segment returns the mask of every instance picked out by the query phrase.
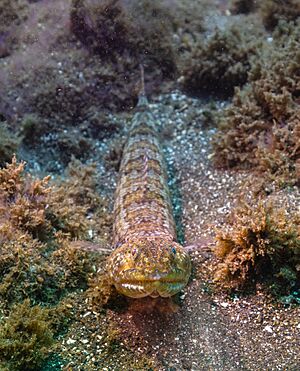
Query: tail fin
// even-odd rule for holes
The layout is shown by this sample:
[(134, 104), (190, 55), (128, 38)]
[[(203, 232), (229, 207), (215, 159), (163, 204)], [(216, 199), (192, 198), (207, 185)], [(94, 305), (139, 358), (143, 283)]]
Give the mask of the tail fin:
[(144, 68), (142, 64), (140, 64), (141, 80), (141, 86), (140, 91), (138, 97), (138, 106), (143, 106), (148, 104), (148, 101), (145, 92), (144, 74)]

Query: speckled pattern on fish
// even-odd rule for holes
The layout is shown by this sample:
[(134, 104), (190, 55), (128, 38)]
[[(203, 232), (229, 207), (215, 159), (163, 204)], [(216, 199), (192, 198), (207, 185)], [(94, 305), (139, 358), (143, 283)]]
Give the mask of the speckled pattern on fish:
[(190, 259), (183, 247), (176, 242), (176, 230), (167, 182), (166, 167), (161, 146), (157, 132), (155, 119), (149, 108), (146, 97), (142, 93), (135, 113), (124, 150), (120, 168), (120, 176), (116, 190), (114, 210), (114, 251), (108, 259), (108, 273), (112, 283), (120, 293), (135, 298), (147, 296), (156, 297), (169, 297), (180, 291), (187, 283), (190, 275), (191, 267)]

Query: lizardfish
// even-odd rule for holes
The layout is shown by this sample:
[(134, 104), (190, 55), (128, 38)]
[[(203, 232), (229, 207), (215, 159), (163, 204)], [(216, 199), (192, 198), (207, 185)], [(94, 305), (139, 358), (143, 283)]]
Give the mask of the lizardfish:
[(166, 167), (155, 118), (149, 107), (148, 101), (145, 94), (143, 72), (142, 68), (142, 86), (135, 113), (132, 120), (120, 167), (120, 173), (115, 195), (114, 212), (113, 241), (114, 250), (108, 259), (107, 272), (112, 285), (122, 294), (134, 298), (149, 297), (169, 297), (177, 293), (184, 288), (189, 279), (191, 271), (191, 262), (187, 250), (176, 241), (176, 230), (168, 186)]

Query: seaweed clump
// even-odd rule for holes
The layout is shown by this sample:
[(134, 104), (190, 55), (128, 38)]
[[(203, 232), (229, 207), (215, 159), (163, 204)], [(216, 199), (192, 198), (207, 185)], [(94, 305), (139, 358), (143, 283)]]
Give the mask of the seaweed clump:
[[(86, 288), (89, 276), (93, 271), (97, 257), (79, 247), (75, 240), (80, 239), (88, 239), (101, 233), (101, 221), (96, 228), (91, 216), (95, 214), (100, 218), (106, 214), (102, 210), (105, 204), (99, 200), (89, 187), (90, 183), (91, 171), (81, 171), (82, 179), (75, 182), (75, 174), (72, 181), (76, 184), (72, 187), (69, 182), (67, 187), (49, 187), (49, 176), (41, 180), (33, 178), (24, 172), (24, 163), (18, 163), (14, 157), (12, 163), (0, 170), (0, 293), (5, 300), (7, 305), (21, 301), (28, 297), (39, 303), (55, 304), (62, 297), (73, 290)], [(90, 219), (86, 214), (90, 212)]]
[(300, 215), (290, 216), (287, 210), (277, 209), (268, 201), (259, 201), (257, 205), (251, 205), (246, 203), (238, 208), (233, 212), (231, 221), (224, 229), (217, 231), (217, 243), (214, 252), (220, 260), (217, 266), (215, 277), (222, 285), (228, 288), (242, 289), (250, 286), (258, 282), (270, 284), (271, 290), (278, 295), (290, 294), (300, 289)]
[(129, 47), (129, 22), (119, 2), (115, 0), (111, 1), (105, 1), (101, 4), (91, 1), (77, 0), (73, 0), (70, 17), (71, 21), (71, 30), (81, 42), (94, 52), (104, 57), (107, 56), (111, 56), (115, 53), (121, 53)]
[(118, 0), (109, 0), (102, 3), (86, 0), (73, 0), (71, 14), (71, 30), (89, 49), (98, 54), (103, 58), (107, 58), (115, 60), (123, 56), (132, 59), (136, 64), (140, 61), (147, 63), (155, 64), (166, 74), (174, 73), (175, 69), (175, 55), (172, 46), (172, 34), (174, 19), (166, 6), (155, 1), (128, 2), (126, 5)]
[(0, 170), (0, 280), (1, 312), (7, 316), (0, 323), (0, 368), (12, 370), (42, 369), (44, 360), (51, 363), (49, 356), (54, 349), (52, 345), (56, 336), (63, 333), (78, 309), (73, 307), (76, 300), (85, 300), (89, 281), (94, 277), (97, 269), (101, 270), (105, 260), (103, 255), (94, 253), (90, 247), (93, 241), (104, 244), (109, 235), (111, 219), (107, 217), (107, 202), (98, 195), (96, 189), (97, 183), (94, 175), (95, 167), (85, 166), (77, 161), (72, 162), (64, 179), (58, 184), (50, 186), (50, 178), (36, 179), (25, 172), (25, 164), (13, 157), (12, 162)]
[[(80, 159), (85, 159), (92, 148), (92, 140), (86, 136), (86, 128), (83, 124), (81, 128), (75, 127), (61, 129), (53, 128), (49, 134), (48, 132), (52, 123), (50, 125), (49, 118), (52, 116), (57, 115), (57, 111), (55, 114), (49, 112), (49, 115), (47, 120), (41, 116), (33, 114), (24, 115), (20, 127), (20, 132), (22, 143), (27, 150), (33, 150), (39, 147), (41, 154), (44, 150), (45, 144), (52, 148), (53, 153), (57, 156), (57, 160), (54, 156), (53, 160), (59, 161), (63, 166), (67, 166), (73, 157)], [(111, 132), (115, 129), (111, 128)]]
[(260, 58), (252, 62), (249, 74), (249, 83), (241, 90), (236, 90), (232, 105), (227, 108), (224, 115), (219, 124), (218, 132), (213, 141), (215, 163), (219, 166), (246, 168), (256, 168), (263, 172), (269, 180), (277, 182), (280, 186), (298, 184), (300, 179), (300, 148), (299, 144), (300, 126), (299, 116), (300, 110), (299, 102), (300, 60), (300, 25), (282, 23), (273, 35), (274, 39), (271, 46), (266, 45), (261, 52)]
[(96, 168), (95, 164), (87, 166), (82, 164), (80, 161), (73, 159), (70, 163), (67, 169), (65, 178), (59, 182), (50, 194), (50, 206), (47, 213), (49, 218), (56, 229), (62, 232), (70, 238), (78, 240), (90, 239), (92, 238), (98, 242), (109, 237), (112, 223), (112, 218), (109, 212), (107, 200), (99, 195), (96, 190), (97, 184), (95, 177)]
[(297, 19), (300, 15), (300, 4), (298, 0), (284, 0), (286, 1), (278, 0), (267, 0), (260, 3), (260, 12), (262, 16), (263, 22), (265, 26), (268, 30), (272, 30), (278, 25), (280, 21), (293, 21)]
[(17, 152), (19, 144), (19, 140), (13, 133), (8, 130), (7, 125), (1, 122), (0, 123), (0, 166), (2, 166), (12, 158), (13, 154)]
[(0, 4), (0, 17), (1, 21), (0, 26), (0, 58), (10, 55), (16, 44), (18, 37), (18, 27), (26, 18), (28, 10), (28, 3), (24, 0), (17, 0), (13, 1), (7, 0), (2, 0)]
[(243, 30), (235, 26), (233, 26), (225, 31), (217, 30), (213, 36), (204, 43), (196, 43), (191, 52), (187, 54), (183, 63), (183, 69), (181, 81), (184, 89), (196, 95), (207, 93), (227, 97), (233, 94), (235, 87), (243, 85), (247, 80), (247, 74), (250, 69), (250, 59), (256, 55), (258, 43), (254, 38), (247, 33), (246, 28)]
[(0, 322), (0, 365), (2, 370), (38, 370), (45, 358), (49, 353), (54, 342), (53, 333), (51, 326), (51, 321), (49, 317), (49, 310), (38, 306), (31, 307), (29, 298), (22, 303), (14, 306), (11, 310), (8, 317)]
[(254, 11), (257, 7), (256, 2), (255, 0), (232, 0), (230, 3), (230, 9), (233, 14), (247, 14)]

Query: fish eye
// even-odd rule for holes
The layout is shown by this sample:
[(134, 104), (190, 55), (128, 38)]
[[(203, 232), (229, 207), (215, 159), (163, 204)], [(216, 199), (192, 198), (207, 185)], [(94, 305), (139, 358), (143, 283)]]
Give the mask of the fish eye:
[(176, 254), (176, 248), (174, 247), (172, 247), (171, 250), (173, 254)]

